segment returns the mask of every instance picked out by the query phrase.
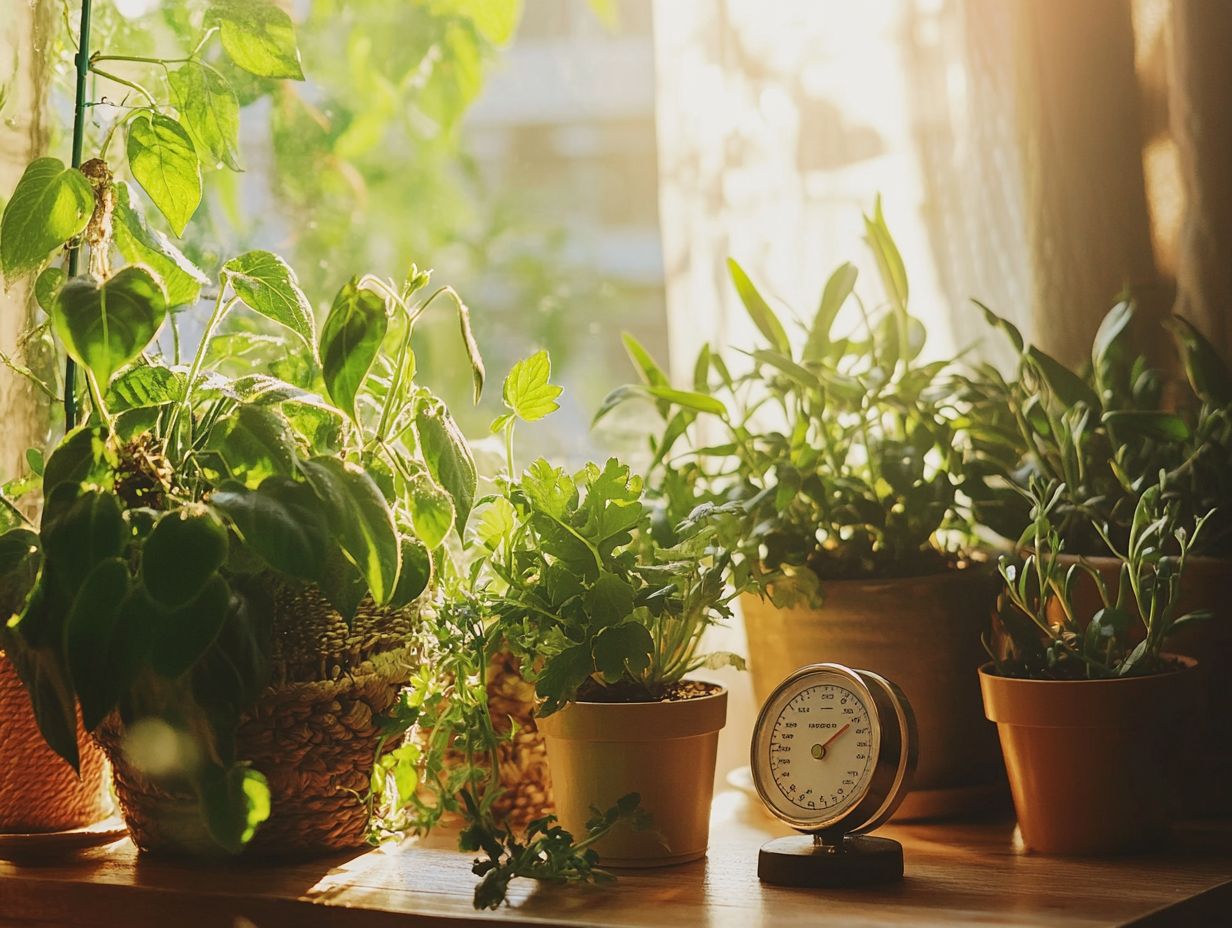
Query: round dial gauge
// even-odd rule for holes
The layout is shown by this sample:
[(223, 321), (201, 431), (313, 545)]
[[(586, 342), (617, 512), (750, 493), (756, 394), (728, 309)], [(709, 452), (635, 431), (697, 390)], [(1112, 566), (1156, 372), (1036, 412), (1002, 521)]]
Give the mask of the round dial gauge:
[(915, 727), (910, 708), (899, 688), (874, 673), (853, 670), (836, 664), (814, 664), (797, 671), (779, 685), (762, 708), (754, 730), (751, 765), (758, 794), (776, 816), (799, 830), (819, 832), (832, 830), (850, 834), (871, 830), (887, 820), (907, 791), (915, 762)]

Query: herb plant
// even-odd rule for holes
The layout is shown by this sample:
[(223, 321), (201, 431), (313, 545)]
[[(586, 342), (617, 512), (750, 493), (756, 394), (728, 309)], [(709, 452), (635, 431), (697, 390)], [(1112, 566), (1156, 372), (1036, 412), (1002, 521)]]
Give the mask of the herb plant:
[(971, 462), (991, 477), (977, 507), (981, 521), (1010, 538), (1032, 523), (1020, 492), (1037, 478), (1064, 487), (1048, 514), (1070, 553), (1089, 554), (1104, 551), (1104, 531), (1122, 546), (1127, 545), (1142, 494), (1161, 482), (1163, 498), (1187, 525), (1214, 510), (1195, 553), (1222, 556), (1232, 553), (1232, 372), (1213, 346), (1186, 320), (1176, 315), (1167, 322), (1186, 375), (1185, 382), (1172, 384), (1129, 346), (1133, 303), (1121, 301), (1106, 315), (1095, 337), (1089, 364), (1076, 373), (1025, 340), (1015, 327), (981, 306), (988, 321), (1004, 333), (1021, 355), (1015, 377), (1007, 380), (991, 364), (979, 367), (969, 382)]
[[(403, 283), (368, 275), (344, 284), (319, 329), (292, 269), (272, 252), (252, 251), (228, 260), (212, 283), (140, 215), (134, 192), (114, 177), (105, 157), (119, 122), (104, 137), (99, 156), (80, 171), (45, 157), (27, 168), (0, 221), (0, 266), (9, 280), (38, 271), (54, 252), (67, 248), (67, 270), (43, 269), (34, 289), (64, 350), (85, 374), (86, 395), (76, 395), (72, 366), (64, 384), (66, 417), (72, 426), (82, 406), (88, 414), (47, 457), (28, 455), (32, 475), (8, 487), (42, 503), (39, 523), (26, 523), (20, 499), (6, 499), (6, 512), (19, 524), (0, 537), (0, 588), (6, 610), (2, 644), (24, 678), (44, 737), (69, 762), (76, 765), (76, 711), (91, 731), (115, 711), (126, 724), (157, 717), (197, 744), (174, 775), (196, 791), (210, 836), (227, 851), (238, 851), (270, 811), (265, 779), (235, 756), (233, 735), (239, 717), (263, 689), (270, 675), (271, 589), (311, 583), (348, 620), (365, 600), (375, 608), (404, 609), (422, 597), (444, 557), (446, 536), (464, 532), (477, 487), (472, 455), (443, 402), (414, 380), (413, 330), (418, 319), (436, 302), (456, 309), (478, 396), (484, 377), (465, 306), (449, 287), (426, 290), (430, 275), (413, 267)], [(232, 163), (234, 132), (229, 90), (200, 56), (216, 36), (233, 64), (263, 78), (300, 75), (290, 19), (274, 4), (256, 1), (212, 6), (200, 43), (177, 71), (163, 59), (149, 61), (167, 72), (177, 116), (147, 88), (133, 85), (143, 101), (128, 114), (128, 173), (142, 185), (174, 234), (181, 232), (200, 199), (199, 156)], [(236, 357), (213, 352), (223, 321), (245, 306), (290, 338), (302, 377), (292, 383), (259, 369), (228, 377), (218, 367)], [(214, 305), (190, 364), (161, 354), (156, 339), (171, 311), (209, 287)], [(97, 63), (124, 56), (87, 55), (89, 3), (83, 9), (80, 66), (108, 78)], [(80, 235), (88, 247), (88, 273), (79, 273)], [(129, 263), (113, 269), (116, 251)]]
[[(608, 397), (596, 418), (633, 397), (650, 398), (665, 423), (662, 432), (651, 440), (653, 487), (662, 514), (655, 519), (660, 538), (672, 538), (672, 529), (700, 505), (710, 514), (733, 554), (734, 575), (766, 591), (780, 605), (817, 596), (819, 580), (909, 576), (943, 570), (953, 559), (942, 541), (943, 530), (960, 524), (960, 495), (967, 487), (946, 361), (921, 362), (926, 330), (908, 310), (908, 284), (902, 261), (878, 207), (864, 225), (888, 299), (888, 306), (868, 307), (853, 294), (858, 272), (850, 263), (840, 266), (827, 281), (812, 321), (798, 324), (804, 338), (800, 347), (740, 266), (729, 258), (731, 280), (764, 342), (744, 355), (745, 369), (735, 374), (717, 351), (705, 345), (696, 361), (692, 390), (673, 389), (663, 369), (627, 334), (624, 341), (644, 382), (619, 388)], [(834, 332), (838, 312), (853, 299), (863, 320), (854, 332)]]
[[(1182, 515), (1178, 503), (1166, 499), (1163, 482), (1147, 488), (1137, 500), (1124, 548), (1113, 541), (1106, 526), (1096, 527), (1109, 553), (1120, 562), (1115, 587), (1083, 560), (1066, 568), (1057, 557), (1065, 548), (1057, 526), (1056, 510), (1065, 501), (1065, 486), (1034, 479), (1028, 491), (1032, 521), (1019, 540), (1020, 549), (1031, 552), (1020, 558), (1001, 557), (999, 568), (1005, 587), (1000, 619), (1010, 645), (1004, 655), (990, 649), (1001, 675), (1042, 679), (1099, 679), (1156, 673), (1169, 668), (1160, 651), (1171, 634), (1190, 623), (1210, 617), (1205, 611), (1176, 615), (1181, 581), (1190, 553), (1201, 536), (1210, 514), (1191, 520)], [(1078, 614), (1072, 591), (1084, 572), (1096, 586), (1102, 606), (1092, 615)]]

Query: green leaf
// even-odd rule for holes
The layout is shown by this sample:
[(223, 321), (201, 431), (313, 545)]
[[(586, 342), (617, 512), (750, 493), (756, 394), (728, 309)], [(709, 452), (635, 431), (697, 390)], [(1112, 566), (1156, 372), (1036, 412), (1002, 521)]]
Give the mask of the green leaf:
[(174, 609), (188, 604), (197, 598), (227, 557), (228, 539), (225, 527), (209, 508), (200, 504), (190, 504), (166, 513), (160, 518), (146, 539), (142, 548), (141, 577), (146, 590), (160, 605)]
[(58, 486), (48, 494), (42, 518), (41, 535), (45, 556), (73, 590), (79, 588), (94, 567), (106, 559), (119, 556), (123, 551), (127, 533), (119, 502), (113, 494), (91, 490), (82, 492), (70, 482)]
[(284, 477), (269, 477), (254, 491), (234, 482), (224, 484), (210, 496), (210, 503), (227, 517), (242, 541), (271, 567), (287, 575), (313, 581), (323, 576), (327, 550), (331, 543), (330, 529), (318, 498), (309, 486)]
[(630, 621), (604, 628), (596, 635), (593, 645), (593, 658), (595, 667), (602, 673), (608, 682), (614, 682), (627, 677), (636, 678), (650, 666), (654, 647), (654, 641), (648, 629), (639, 622)]
[(65, 436), (48, 457), (43, 475), (44, 497), (49, 497), (52, 491), (62, 484), (80, 485), (86, 483), (104, 483), (111, 472), (111, 466), (116, 463), (114, 452), (108, 444), (106, 427), (100, 426), (83, 426), (76, 428)]
[(430, 550), (435, 550), (442, 542), (455, 522), (455, 514), (453, 502), (448, 493), (435, 483), (428, 473), (421, 471), (407, 481), (407, 499), (411, 520), (415, 533)]
[(905, 335), (909, 289), (904, 263), (885, 222), (880, 195), (875, 200), (873, 217), (865, 216), (864, 223), (868, 243), (874, 254), (880, 275), (899, 326), (900, 334)]
[(80, 773), (79, 752), (77, 738), (77, 706), (69, 679), (67, 668), (60, 659), (57, 651), (19, 647), (6, 652), (6, 656), (12, 663), (30, 697), (35, 719), (40, 732), (50, 747), (76, 771)]
[(297, 458), (295, 440), (287, 419), (276, 408), (251, 405), (240, 407), (211, 431), (206, 447), (216, 453), (225, 466), (228, 476), (242, 480), (247, 485), (254, 488), (273, 475), (290, 476), (294, 471)]
[(827, 280), (803, 351), (802, 360), (807, 363), (820, 361), (825, 356), (830, 344), (832, 327), (839, 311), (853, 291), (859, 272), (851, 263), (843, 263)]
[[(35, 583), (42, 558), (39, 536), (28, 529), (16, 528), (0, 534), (0, 603), (5, 608), (17, 611)], [(7, 619), (7, 614), (0, 613)]]
[(403, 608), (416, 600), (424, 591), (430, 582), (432, 571), (431, 555), (427, 547), (416, 538), (403, 536), (400, 541), (402, 557), (395, 593), (390, 602), (391, 608)]
[(168, 73), (168, 79), (181, 120), (201, 151), (210, 157), (214, 166), (221, 163), (233, 171), (241, 170), (238, 159), (239, 102), (229, 83), (217, 70), (201, 61), (193, 60)]
[(572, 478), (561, 468), (554, 467), (545, 459), (539, 458), (530, 465), (522, 477), (520, 485), (535, 508), (557, 519), (562, 519), (577, 496), (576, 487)]
[(213, 840), (228, 853), (239, 854), (255, 834), (258, 827), (270, 816), (271, 796), (267, 780), (261, 773), (243, 764), (234, 764), (226, 769), (211, 765), (202, 777), (201, 790), (201, 801), (207, 828)]
[(791, 347), (787, 334), (780, 321), (739, 264), (730, 256), (727, 260), (728, 270), (740, 298), (753, 322), (772, 347), (791, 357)]
[(116, 705), (131, 680), (122, 678), (113, 662), (116, 656), (114, 645), (117, 638), (130, 588), (130, 580), (126, 562), (116, 556), (99, 562), (86, 576), (72, 604), (65, 623), (66, 654), (74, 687), (82, 709), (83, 725), (91, 732)]
[(495, 549), (512, 531), (515, 525), (515, 514), (512, 504), (502, 496), (494, 499), (481, 513), (475, 535), (484, 548)]
[(53, 304), (51, 314), (52, 327), (65, 346), (66, 351), (80, 364), (90, 369), (101, 387), (105, 389), (113, 373), (137, 357), (153, 340), (167, 313), (167, 298), (159, 281), (144, 267), (130, 266), (124, 268), (100, 286), (91, 278), (75, 278), (64, 285)]
[(221, 44), (234, 64), (259, 77), (299, 80), (304, 79), (292, 20), (288, 14), (270, 0), (217, 0), (207, 15), (207, 20), (219, 23)]
[(1134, 314), (1134, 305), (1126, 300), (1116, 304), (1104, 317), (1094, 338), (1092, 346), (1092, 360), (1094, 369), (1099, 375), (1106, 371), (1118, 346), (1122, 341)]
[(601, 571), (597, 579), (585, 595), (585, 606), (592, 625), (603, 626), (614, 625), (626, 619), (633, 610), (634, 594), (632, 586), (626, 581), (607, 571)]
[(1102, 408), (1099, 399), (1092, 388), (1081, 378), (1072, 372), (1058, 361), (1034, 346), (1029, 346), (1026, 350), (1026, 355), (1059, 401), (1066, 406), (1073, 406), (1079, 403), (1084, 403), (1092, 410), (1097, 412)]
[(452, 497), (456, 531), (461, 539), (473, 507), (477, 488), (477, 469), (471, 448), (449, 411), (443, 403), (436, 401), (421, 406), (416, 415), (416, 430), (422, 455), (433, 478)]
[(536, 711), (537, 716), (546, 716), (560, 709), (564, 704), (575, 696), (578, 688), (595, 669), (591, 647), (587, 644), (578, 644), (570, 647), (547, 659), (536, 683), (536, 694), (544, 698), (544, 702)]
[(319, 350), (326, 391), (336, 405), (357, 421), (356, 398), (380, 349), (389, 325), (385, 299), (373, 290), (359, 287), (358, 278), (352, 278), (338, 292), (322, 329)]
[(311, 305), (299, 286), (294, 272), (283, 259), (267, 251), (254, 250), (232, 259), (223, 265), (223, 270), (240, 299), (252, 309), (295, 333), (315, 350), (316, 344)]
[(35, 299), (41, 309), (49, 314), (55, 298), (66, 278), (64, 271), (58, 267), (52, 266), (44, 269), (37, 277), (34, 288)]
[(93, 190), (88, 180), (78, 170), (67, 168), (57, 158), (46, 157), (33, 160), (26, 168), (0, 218), (0, 269), (10, 281), (40, 265), (54, 249), (62, 245), (85, 229), (93, 212), (95, 201)]
[(393, 597), (400, 564), (400, 546), (392, 514), (381, 492), (370, 476), (358, 466), (330, 457), (319, 456), (300, 465), (324, 506), (325, 515), (345, 556), (359, 571), (367, 583), (373, 599), (379, 604), (387, 603)]
[(504, 403), (518, 418), (528, 422), (541, 419), (558, 409), (559, 405), (556, 401), (563, 389), (559, 386), (550, 384), (551, 364), (547, 350), (541, 350), (535, 354), (514, 364), (504, 382), (503, 395)]
[(195, 598), (176, 609), (158, 616), (153, 624), (150, 659), (151, 665), (156, 672), (169, 679), (178, 678), (195, 666), (202, 656), (217, 640), (228, 617), (231, 599), (230, 587), (219, 573), (211, 573)]
[(971, 300), (981, 311), (987, 324), (1004, 332), (1014, 346), (1015, 350), (1021, 354), (1025, 349), (1025, 342), (1018, 328), (1006, 319), (998, 315), (978, 300)]
[(1164, 442), (1180, 443), (1189, 440), (1191, 433), (1190, 428), (1183, 418), (1175, 414), (1146, 410), (1117, 410), (1105, 412), (1101, 420), (1124, 441), (1126, 434)]
[(194, 144), (187, 131), (176, 120), (158, 113), (151, 114), (141, 113), (130, 122), (128, 130), (127, 155), (132, 176), (166, 218), (175, 234), (181, 235), (200, 203), (202, 192), (200, 165)]
[(467, 18), (492, 45), (504, 46), (512, 39), (522, 12), (522, 0), (431, 0), (430, 9), (433, 15)]
[(1195, 394), (1204, 401), (1218, 405), (1232, 404), (1232, 373), (1213, 345), (1190, 322), (1180, 315), (1173, 315), (1166, 323), (1181, 354), (1187, 377)]
[(176, 402), (182, 398), (185, 378), (163, 365), (143, 364), (131, 367), (112, 381), (107, 396), (108, 407), (114, 411), (119, 411), (160, 406)]
[(193, 305), (199, 297), (202, 287), (210, 281), (162, 232), (148, 226), (143, 214), (131, 206), (132, 196), (130, 187), (126, 182), (115, 183), (114, 241), (121, 254), (131, 264), (143, 264), (151, 268), (161, 280), (165, 289), (169, 308)]

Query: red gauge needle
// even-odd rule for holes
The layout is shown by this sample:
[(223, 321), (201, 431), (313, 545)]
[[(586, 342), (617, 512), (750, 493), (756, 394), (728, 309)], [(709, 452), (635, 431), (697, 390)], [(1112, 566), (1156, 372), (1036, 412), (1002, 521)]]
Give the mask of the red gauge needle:
[(827, 749), (830, 744), (850, 728), (851, 723), (846, 723), (833, 734), (828, 740), (821, 744), (814, 745), (811, 751), (813, 757), (819, 760), (824, 758)]

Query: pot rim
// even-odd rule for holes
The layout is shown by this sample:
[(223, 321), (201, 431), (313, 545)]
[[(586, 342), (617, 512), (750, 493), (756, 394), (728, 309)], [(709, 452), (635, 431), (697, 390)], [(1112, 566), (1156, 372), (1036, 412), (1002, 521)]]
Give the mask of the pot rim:
[[(939, 585), (947, 581), (959, 579), (966, 581), (980, 579), (991, 579), (996, 577), (995, 566), (990, 562), (973, 561), (962, 567), (948, 567), (942, 570), (925, 573), (893, 577), (860, 577), (836, 579), (819, 579), (819, 587), (823, 593), (827, 587), (834, 586), (852, 589), (863, 588), (871, 588), (884, 589), (902, 585), (922, 583)], [(751, 598), (772, 604), (769, 597), (753, 591), (745, 590), (740, 593), (740, 599)]]
[(1058, 684), (1068, 686), (1076, 684), (1134, 684), (1152, 680), (1161, 680), (1171, 677), (1177, 677), (1190, 674), (1196, 671), (1199, 665), (1197, 660), (1188, 656), (1161, 651), (1161, 656), (1182, 663), (1182, 667), (1155, 674), (1107, 678), (1091, 679), (1057, 680), (1004, 676), (989, 669), (996, 665), (994, 661), (987, 661), (977, 669), (979, 674), (992, 680), (1008, 681), (1012, 684), (1032, 684), (1053, 685)]
[[(1120, 564), (1123, 560), (1111, 554), (1088, 554), (1066, 551), (1060, 551), (1055, 553), (1059, 560), (1077, 562), (1081, 561), (1089, 564), (1109, 567)], [(1197, 554), (1190, 554), (1187, 558), (1188, 565), (1200, 564), (1211, 568), (1232, 566), (1232, 556), (1225, 557)], [(1033, 546), (1021, 550), (1028, 553), (1035, 553)]]
[(570, 705), (623, 707), (634, 706), (647, 706), (674, 705), (690, 703), (699, 703), (725, 696), (728, 692), (728, 687), (712, 681), (690, 679), (686, 678), (679, 682), (692, 683), (700, 683), (717, 688), (704, 696), (691, 697), (683, 700), (648, 700), (613, 702), (585, 700), (571, 700), (559, 711), (563, 711)]
[(726, 725), (728, 689), (720, 684), (714, 684), (719, 689), (705, 696), (673, 701), (612, 703), (579, 701), (569, 703), (556, 712), (544, 718), (536, 717), (535, 724), (545, 738), (565, 741), (642, 743), (711, 736), (715, 736)]

